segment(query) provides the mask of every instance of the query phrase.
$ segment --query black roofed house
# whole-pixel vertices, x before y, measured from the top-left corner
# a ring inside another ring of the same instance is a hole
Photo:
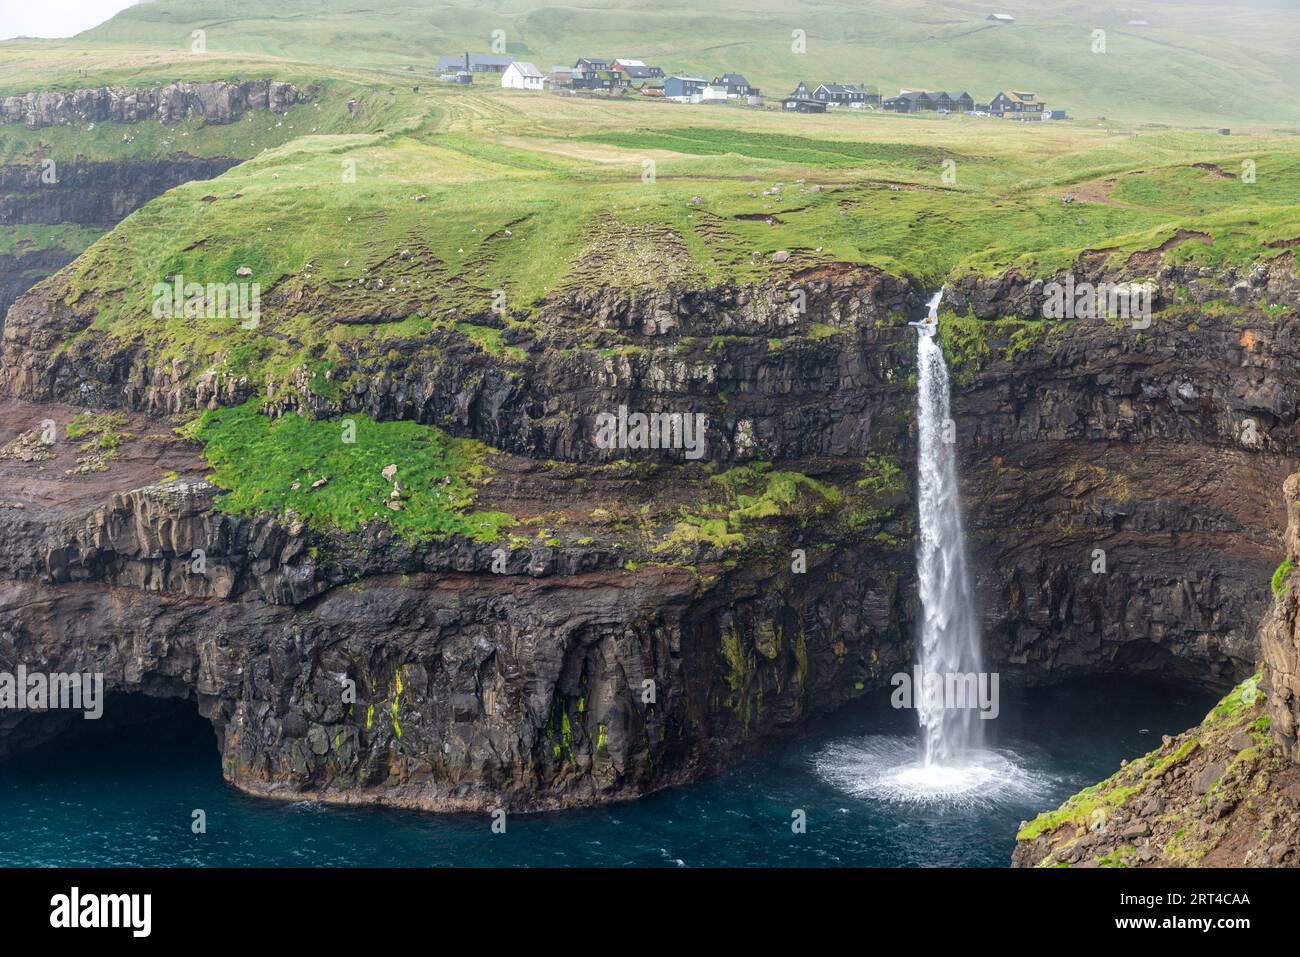
[[[947,109],[953,112],[972,112],[974,108],[974,100],[966,91],[956,92],[949,91],[933,95],[936,99],[936,109],[941,108]],[[939,97],[943,97],[940,103]]]
[[[936,104],[931,94],[923,91],[903,91],[899,96],[886,99],[883,104],[886,110],[903,113],[911,113],[937,109]]]
[[[463,71],[473,73],[492,73],[501,74],[515,61],[514,57],[506,55],[485,54],[472,54],[468,53],[461,55],[440,57],[435,67],[438,74],[453,74]]]
[[[574,72],[571,78],[572,89],[612,93],[622,89],[628,85],[621,75],[609,70],[591,70],[580,73]]]
[[[782,100],[782,110],[803,113],[826,113],[826,103],[814,99],[806,83],[801,80],[797,86],[787,97]]]
[[[1045,104],[1033,92],[1023,91],[1007,91],[998,93],[990,102],[990,112],[1002,116],[1025,120],[1041,120]]]
[[[664,71],[659,67],[647,64],[637,59],[620,58],[614,60],[610,66],[611,71],[621,73],[633,80],[657,79],[665,76]]]
[[[827,109],[826,103],[806,97],[792,95],[782,100],[782,109],[786,111],[805,113],[825,113]]]
[[[728,72],[719,77],[715,77],[712,82],[712,86],[725,88],[727,97],[747,96],[752,93],[757,94],[758,90],[750,85],[744,76],[733,72]]]
[[[608,70],[610,65],[608,61],[602,58],[579,58],[575,63],[573,68],[575,73],[588,73]]]
[[[821,84],[812,92],[812,98],[825,103],[830,107],[839,107],[862,108],[866,106],[868,97],[866,92],[859,87],[849,84],[830,83],[832,84]]]
[[[612,72],[616,72],[625,77],[631,81],[642,82],[662,78],[664,74],[660,68],[648,66],[624,66],[623,68]]]

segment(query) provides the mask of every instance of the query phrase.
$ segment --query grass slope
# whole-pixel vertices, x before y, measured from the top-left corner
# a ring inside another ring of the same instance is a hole
[[[436,54],[485,49],[499,30],[509,52],[545,67],[584,56],[638,56],[674,69],[713,73],[740,70],[770,95],[784,95],[799,79],[867,82],[890,94],[898,88],[965,89],[984,100],[1003,88],[1033,89],[1079,116],[1101,115],[1171,123],[1294,123],[1300,119],[1300,102],[1291,94],[1300,82],[1300,67],[1291,54],[1300,41],[1300,22],[1288,6],[1259,0],[1213,3],[1170,0],[1139,12],[1119,10],[1103,0],[1024,0],[1014,5],[1014,26],[989,24],[987,4],[954,0],[720,0],[703,6],[684,0],[567,5],[535,0],[445,0],[436,4],[399,0],[360,4],[352,0],[280,0],[272,7],[255,0],[152,0],[129,8],[78,39],[190,49],[192,30],[205,30],[208,49],[282,56],[298,60],[385,68],[430,67]],[[1095,29],[1106,30],[1105,53],[1093,53]],[[792,32],[806,34],[806,52],[793,52]]]

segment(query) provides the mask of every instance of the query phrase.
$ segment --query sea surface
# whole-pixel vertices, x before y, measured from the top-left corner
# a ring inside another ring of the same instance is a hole
[[[0,866],[667,866],[860,866],[1008,866],[1018,824],[1117,770],[1120,762],[1159,746],[1161,734],[1180,732],[1203,718],[1217,696],[1114,676],[1002,696],[1001,715],[988,723],[986,759],[950,794],[911,786],[897,768],[916,759],[916,713],[889,708],[887,694],[856,704],[802,739],[703,782],[602,809],[508,816],[505,834],[493,834],[488,814],[448,815],[277,802],[247,797],[223,783],[213,731],[190,704],[179,702],[136,726],[85,730],[0,765]],[[194,809],[206,814],[206,833],[191,832]],[[791,826],[803,817],[804,833]]]

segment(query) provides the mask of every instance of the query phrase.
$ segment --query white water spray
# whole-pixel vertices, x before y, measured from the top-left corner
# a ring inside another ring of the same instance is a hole
[[[937,309],[943,294],[942,288],[929,303],[928,320],[918,324],[918,496],[919,514],[918,577],[922,614],[918,661],[923,674],[939,677],[982,673],[979,624],[975,614],[968,574],[957,479],[956,450],[950,413],[950,380],[942,352],[933,334],[937,326]],[[917,688],[918,711],[922,735],[923,764],[928,768],[953,762],[978,747],[981,739],[978,714],[974,709],[946,707],[942,695],[921,694]]]

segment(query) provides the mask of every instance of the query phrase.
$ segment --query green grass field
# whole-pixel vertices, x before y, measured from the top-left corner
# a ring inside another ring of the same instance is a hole
[[[985,20],[993,6],[961,0],[720,0],[705,5],[679,0],[650,4],[625,0],[581,7],[530,0],[443,0],[436,5],[408,0],[359,5],[342,0],[279,0],[273,5],[247,0],[156,0],[131,7],[81,38],[82,43],[143,43],[166,49],[189,50],[192,30],[204,29],[209,51],[235,51],[347,66],[389,69],[430,68],[437,55],[486,49],[498,30],[508,52],[543,66],[572,62],[579,56],[635,56],[676,70],[743,73],[770,95],[784,95],[801,79],[869,83],[890,94],[900,87],[967,90],[980,101],[1004,88],[1031,89],[1082,118],[1098,116],[1174,124],[1291,124],[1300,119],[1300,103],[1293,95],[1300,78],[1294,51],[1300,44],[1300,19],[1287,4],[1250,0],[1206,3],[1176,0],[1127,11],[1101,0],[1024,0],[1012,5],[1017,23],[1002,27]],[[1094,52],[1096,30],[1105,30],[1105,53]],[[804,52],[795,52],[793,31],[804,32]]]

